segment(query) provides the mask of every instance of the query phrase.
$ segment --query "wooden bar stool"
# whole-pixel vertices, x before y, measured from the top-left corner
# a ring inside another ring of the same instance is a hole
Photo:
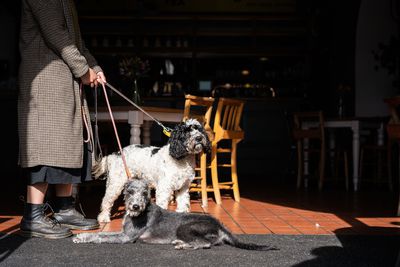
[[[203,124],[206,131],[211,142],[212,142],[214,135],[210,123],[211,116],[214,102],[214,98],[210,97],[202,97],[190,95],[185,95],[185,105],[184,109],[183,122],[190,118],[194,118]],[[190,192],[201,192],[202,202],[203,207],[208,207],[208,199],[207,192],[213,191],[215,195],[219,195],[219,191],[216,193],[213,188],[207,188],[207,153],[202,153],[196,157],[196,163],[197,167],[195,168],[196,176],[190,188]]]
[[[221,204],[221,199],[219,191],[220,189],[227,190],[233,190],[234,197],[235,201],[240,202],[240,197],[237,170],[237,145],[244,137],[244,132],[240,127],[241,118],[244,105],[244,101],[235,99],[220,98],[218,104],[215,115],[213,128],[215,136],[212,142],[211,157],[211,164],[212,186],[214,190],[217,204]],[[230,168],[231,172],[230,181],[223,182],[219,182],[218,171],[218,167]],[[217,153],[230,153],[230,163],[226,164],[218,164],[217,159]],[[230,148],[219,147],[222,140],[226,140],[230,141]]]

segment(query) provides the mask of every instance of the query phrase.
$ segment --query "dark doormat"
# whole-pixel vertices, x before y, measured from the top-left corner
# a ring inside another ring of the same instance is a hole
[[[34,238],[28,239],[15,235],[2,235],[0,241],[0,266],[7,266],[152,266],[249,266],[395,266],[400,248],[400,236],[367,236],[347,235],[337,236],[331,235],[307,236],[289,235],[240,235],[241,240],[262,244],[269,244],[277,247],[281,250],[263,252],[242,250],[226,246],[215,247],[211,249],[190,251],[179,251],[168,245],[152,245],[140,243],[130,244],[74,244],[70,238],[57,240],[53,240]]]

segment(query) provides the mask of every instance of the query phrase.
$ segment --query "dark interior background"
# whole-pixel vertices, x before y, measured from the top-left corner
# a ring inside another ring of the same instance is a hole
[[[218,96],[239,97],[247,100],[242,124],[247,136],[239,148],[239,174],[242,180],[251,181],[257,179],[295,184],[295,148],[290,134],[292,119],[292,112],[300,110],[323,110],[326,116],[336,116],[338,100],[341,95],[345,102],[345,116],[388,116],[382,108],[382,98],[398,94],[399,30],[399,1],[393,0],[376,1],[366,0],[264,0],[260,1],[250,0],[197,1],[179,0],[128,1],[122,0],[77,0],[77,4],[82,34],[87,46],[103,68],[109,81],[129,95],[132,91],[132,85],[120,74],[119,61],[125,57],[137,56],[149,62],[150,70],[139,82],[144,104],[182,108],[184,94],[210,95],[213,88]],[[18,46],[20,0],[2,0],[0,4],[0,27],[2,34],[0,42],[0,94],[3,134],[2,173],[2,192],[21,192],[24,184],[17,164],[18,146],[16,103],[17,98]],[[109,153],[115,151],[115,140],[108,124],[101,124],[100,129],[102,143],[107,145]],[[152,129],[152,145],[162,145],[167,141],[155,125]],[[164,83],[173,83],[171,95],[152,91],[155,81],[161,88]],[[129,143],[129,125],[120,124],[120,131],[124,145]],[[367,65],[372,76],[357,72],[364,61],[373,62]],[[382,35],[365,40],[360,33],[371,30]],[[174,75],[166,75],[165,63],[168,59],[175,67]],[[359,55],[358,46],[367,42],[372,45],[365,54]],[[372,85],[370,90],[359,86],[360,80]],[[218,87],[227,83],[234,85],[233,89],[226,90]],[[113,105],[123,105],[122,101],[114,96],[112,100]],[[203,81],[212,90],[199,90]],[[366,100],[370,101],[364,109],[358,103]],[[374,5],[381,8],[374,13]],[[92,96],[89,90],[88,95],[92,104]],[[275,93],[273,98],[271,87]],[[375,15],[368,17],[371,12]]]

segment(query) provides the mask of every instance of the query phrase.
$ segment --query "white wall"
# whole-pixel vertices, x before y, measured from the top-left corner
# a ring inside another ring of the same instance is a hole
[[[396,92],[392,85],[392,80],[387,73],[386,69],[375,70],[374,67],[376,64],[371,50],[377,50],[379,42],[387,43],[392,35],[396,35],[397,31],[397,27],[395,22],[392,17],[390,8],[391,0],[362,0],[360,8],[356,34],[355,69],[355,116],[384,116],[388,115],[387,107],[383,102],[383,98],[393,96]]]

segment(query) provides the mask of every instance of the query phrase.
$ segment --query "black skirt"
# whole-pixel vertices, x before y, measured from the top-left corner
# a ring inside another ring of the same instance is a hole
[[[45,182],[49,184],[76,184],[92,180],[91,170],[92,160],[91,153],[93,152],[88,149],[88,145],[84,143],[84,152],[83,163],[82,168],[70,168],[56,167],[44,165],[41,165],[23,169],[24,175],[26,178],[28,185]]]

